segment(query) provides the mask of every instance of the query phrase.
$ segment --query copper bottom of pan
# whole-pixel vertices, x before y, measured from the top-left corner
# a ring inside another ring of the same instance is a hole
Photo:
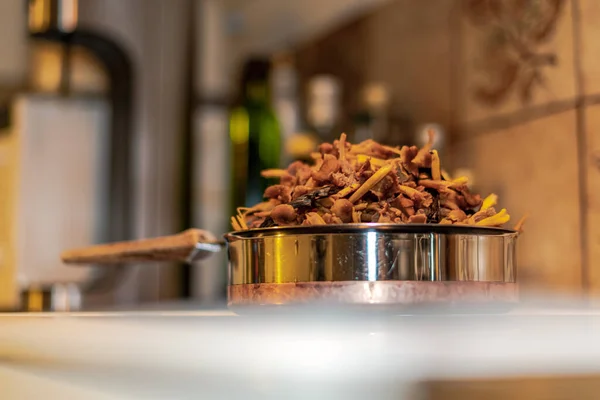
[[[272,306],[306,306],[323,305],[348,307],[353,306],[366,306],[371,309],[377,308],[397,310],[428,306],[438,306],[459,308],[473,306],[500,305],[510,307],[518,302],[518,287],[516,283],[494,282],[432,282],[398,281],[362,282],[345,281],[341,282],[272,283],[229,285],[229,307],[238,311],[246,308]]]

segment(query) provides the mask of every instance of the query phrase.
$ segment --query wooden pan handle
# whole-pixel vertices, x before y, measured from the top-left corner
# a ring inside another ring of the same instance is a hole
[[[180,261],[187,262],[200,259],[220,250],[223,244],[215,239],[213,235],[208,232],[197,229],[190,229],[175,235],[138,240],[97,245],[78,249],[67,250],[61,254],[62,261],[67,264],[109,264],[132,263],[163,261]]]

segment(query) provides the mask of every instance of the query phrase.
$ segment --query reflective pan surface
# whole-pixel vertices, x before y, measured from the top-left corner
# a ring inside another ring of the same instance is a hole
[[[444,225],[349,224],[258,229],[229,234],[225,237],[228,244],[229,266],[230,302],[257,303],[271,303],[275,304],[333,298],[336,302],[365,303],[378,303],[428,301],[453,301],[472,296],[502,298],[507,291],[512,299],[516,294],[516,245],[518,232],[496,228]]]
[[[459,228],[441,225],[409,225],[365,224],[366,225],[319,226],[308,229],[266,229],[226,235],[230,264],[230,285],[240,284],[339,281],[386,281],[390,280],[417,281],[453,281],[516,282],[516,232],[490,228]]]

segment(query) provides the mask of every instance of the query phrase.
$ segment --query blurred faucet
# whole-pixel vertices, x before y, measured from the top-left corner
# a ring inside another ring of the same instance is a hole
[[[56,95],[70,97],[71,93],[72,49],[76,47],[83,47],[95,57],[103,67],[108,77],[108,100],[110,111],[109,127],[110,131],[108,205],[108,216],[102,240],[113,241],[132,239],[133,215],[132,210],[130,176],[132,172],[131,153],[133,129],[132,115],[133,107],[133,72],[132,63],[128,54],[118,43],[98,32],[86,29],[78,25],[79,0],[29,0],[28,17],[28,26],[31,38],[36,41],[47,41],[61,45],[62,51],[61,74],[60,87]],[[27,288],[22,296],[22,303],[25,308],[39,308],[53,310],[78,308],[81,304],[81,296],[111,292],[123,281],[124,267],[116,266],[112,268],[99,268],[95,270],[93,279],[76,287],[69,285],[67,289],[61,284],[40,288]],[[28,299],[38,299],[32,303]]]
[[[78,16],[78,0],[29,0],[29,28],[30,32],[46,32],[54,30],[62,32],[74,32],[77,26]]]

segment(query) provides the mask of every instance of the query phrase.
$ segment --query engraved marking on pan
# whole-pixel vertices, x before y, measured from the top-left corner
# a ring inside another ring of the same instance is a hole
[[[397,250],[396,250],[394,259],[393,260],[392,264],[386,275],[387,280],[388,279],[391,279],[394,272],[398,264],[398,259],[399,259],[402,252],[402,247],[401,247]]]
[[[316,270],[317,278],[318,281],[325,281],[325,269],[327,262],[327,237],[319,235],[314,238],[313,243],[313,250],[316,256],[314,258]]]
[[[347,273],[348,268],[353,268],[354,266],[349,264],[353,264],[353,257],[350,257],[349,254],[353,254],[354,250],[354,235],[347,235],[348,241],[351,247],[347,247],[344,252],[337,251],[335,252],[336,258],[336,265],[338,266],[338,270],[345,274]]]
[[[416,242],[417,248],[414,257],[415,257],[414,264],[414,274],[415,280],[420,281],[424,280],[424,276],[423,271],[424,273],[425,268],[419,268],[420,265],[424,266],[427,258],[423,256],[424,251],[423,247],[423,241],[427,239],[427,235],[419,235]]]
[[[469,266],[471,261],[467,259],[469,254],[468,250],[469,244],[469,238],[465,237],[460,237],[460,253],[462,256],[461,264],[465,266]],[[458,276],[458,280],[463,281],[467,280],[471,280],[469,274],[470,268],[459,268],[458,271],[459,275]]]
[[[436,261],[435,259],[437,251],[436,244],[436,234],[429,234],[429,241],[428,258],[428,262],[429,280],[437,280],[436,267]]]
[[[516,270],[513,265],[515,258],[514,251],[516,246],[510,246],[507,240],[505,238],[503,242],[505,258],[504,266],[504,281],[511,282],[516,282],[516,275],[515,277]]]
[[[387,273],[390,267],[389,261],[391,258],[389,255],[389,248],[393,246],[392,240],[378,240],[377,247],[377,261],[376,280],[383,280],[387,279]]]
[[[253,277],[253,282],[262,283],[266,282],[263,269],[258,268],[259,264],[265,262],[264,257],[265,256],[261,254],[260,250],[264,245],[264,239],[260,239],[257,241],[252,243],[252,250],[251,254],[254,254],[253,260],[254,270],[252,271]],[[260,241],[260,246],[258,245]]]

